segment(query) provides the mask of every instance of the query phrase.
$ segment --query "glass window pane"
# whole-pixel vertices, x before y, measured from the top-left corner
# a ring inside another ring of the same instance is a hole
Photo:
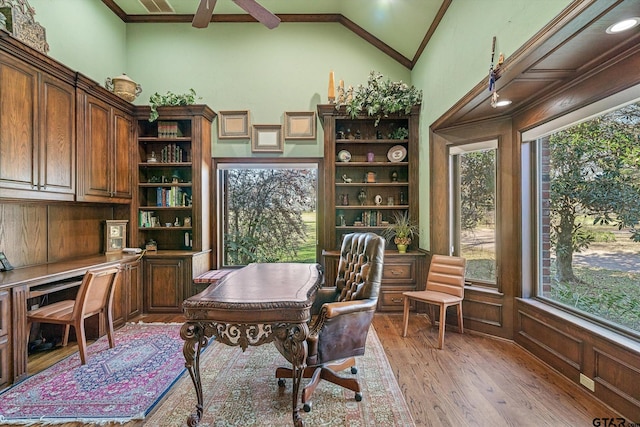
[[[640,333],[640,230],[637,225],[640,218],[640,113],[640,103],[634,103],[567,127],[538,139],[538,236],[539,282],[538,295],[550,299],[595,319]]]
[[[455,240],[453,245],[455,253],[467,259],[466,280],[480,284],[496,285],[496,170],[497,140],[488,142],[469,144],[455,147],[451,149],[454,174],[452,190],[453,212],[456,217],[451,220],[455,229],[452,234]]]
[[[252,164],[248,165],[236,164],[225,164],[219,171],[219,250],[222,266],[240,266],[255,262],[316,262],[317,235],[317,168],[315,164],[302,165]]]

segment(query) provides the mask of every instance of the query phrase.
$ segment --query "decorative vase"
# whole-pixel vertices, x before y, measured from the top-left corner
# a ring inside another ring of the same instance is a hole
[[[408,245],[404,244],[397,244],[398,252],[401,253],[406,253]]]
[[[107,78],[105,84],[105,88],[128,102],[132,102],[142,91],[141,86],[127,76],[126,74],[122,74],[121,76],[112,78]]]

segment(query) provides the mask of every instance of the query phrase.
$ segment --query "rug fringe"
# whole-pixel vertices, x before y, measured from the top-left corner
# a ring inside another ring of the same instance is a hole
[[[36,420],[33,419],[29,420],[6,420],[0,413],[0,424],[28,426],[36,425],[40,426],[53,425],[58,425],[70,423],[81,423],[85,425],[93,425],[100,426],[112,424],[118,424],[123,425],[129,422],[144,420],[145,417],[142,413],[130,418],[114,418],[106,419],[84,418],[43,418]]]
[[[149,322],[140,321],[136,322],[127,322],[127,324],[134,325],[140,324],[141,325],[182,325],[185,323],[183,322]]]

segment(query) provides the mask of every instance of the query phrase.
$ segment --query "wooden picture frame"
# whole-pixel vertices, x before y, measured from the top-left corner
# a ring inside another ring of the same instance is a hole
[[[283,153],[282,125],[278,124],[279,125],[262,124],[264,125],[253,125],[252,148],[252,152]]]
[[[316,113],[312,110],[307,112],[285,112],[285,139],[288,140],[294,139],[301,140],[307,140],[316,139]]]
[[[218,111],[218,139],[249,139],[250,137],[249,110],[241,110],[239,111]]]

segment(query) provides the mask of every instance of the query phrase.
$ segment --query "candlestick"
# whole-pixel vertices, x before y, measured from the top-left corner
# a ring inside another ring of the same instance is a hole
[[[331,71],[329,76],[328,97],[329,103],[335,103],[335,90],[334,73],[335,72]]]

